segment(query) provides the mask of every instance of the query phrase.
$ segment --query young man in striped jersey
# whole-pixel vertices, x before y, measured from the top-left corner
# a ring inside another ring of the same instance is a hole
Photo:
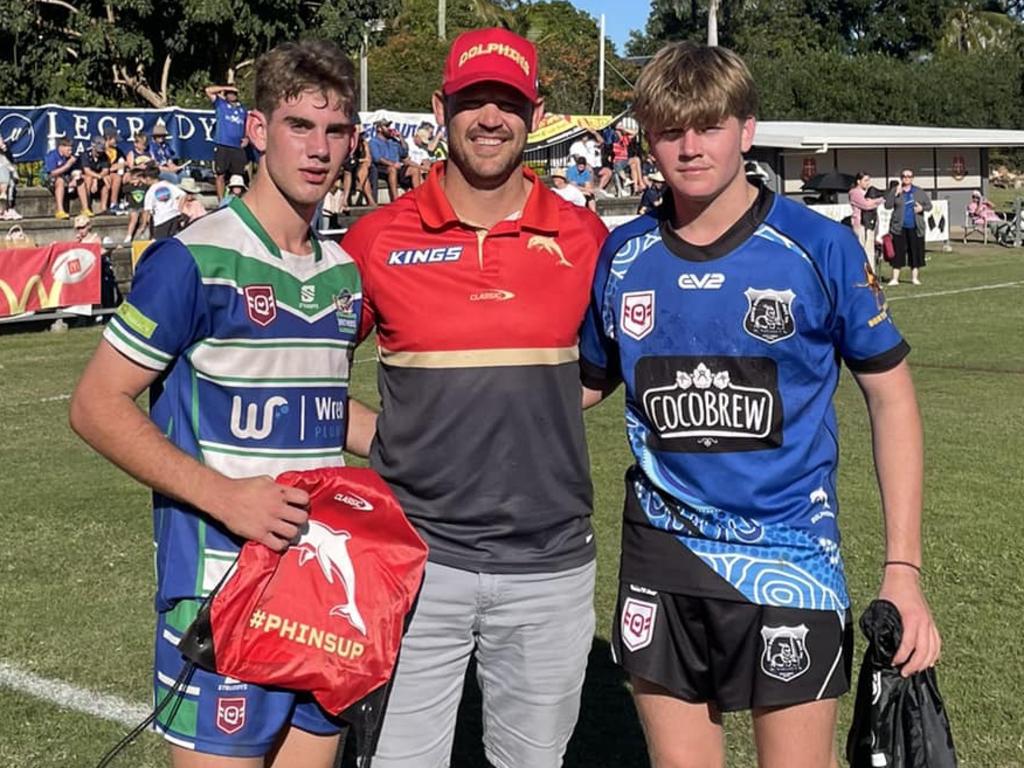
[[[668,188],[662,205],[611,233],[599,258],[588,319],[580,338],[587,405],[622,383],[626,389],[626,426],[636,464],[627,471],[618,606],[611,645],[616,660],[629,672],[654,767],[724,765],[722,712],[751,710],[760,767],[827,768],[838,765],[833,747],[838,697],[849,688],[852,646],[850,604],[839,546],[837,483],[838,439],[833,399],[842,361],[849,367],[867,401],[886,528],[886,556],[879,595],[899,608],[905,635],[894,660],[905,676],[935,664],[941,643],[919,583],[921,560],[922,434],[914,389],[905,359],[910,349],[890,318],[884,296],[854,235],[843,227],[746,180],[742,156],[752,146],[758,95],[740,57],[724,49],[677,42],[660,50],[637,81],[634,108]]]
[[[95,449],[154,491],[154,534],[157,547],[157,638],[155,686],[157,702],[163,700],[183,665],[175,644],[195,616],[200,600],[220,581],[245,539],[257,541],[275,550],[285,549],[307,519],[305,491],[276,485],[271,478],[286,470],[342,465],[342,446],[365,455],[374,420],[367,410],[348,411],[347,394],[352,351],[360,329],[361,283],[354,263],[337,244],[320,240],[310,227],[317,205],[332,184],[355,141],[353,72],[349,60],[331,43],[310,41],[280,45],[256,62],[255,109],[248,114],[247,137],[261,153],[259,171],[248,194],[148,250],[137,268],[130,296],[109,325],[73,396],[71,426]],[[172,704],[165,708],[157,724],[169,742],[174,766],[330,766],[336,751],[338,727],[310,697],[241,683],[198,669]],[[136,398],[150,388],[150,418],[137,409]]]

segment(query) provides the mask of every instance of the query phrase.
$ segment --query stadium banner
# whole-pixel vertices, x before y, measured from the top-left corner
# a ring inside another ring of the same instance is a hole
[[[0,249],[0,318],[43,310],[101,303],[101,247],[99,243],[58,242],[45,247],[10,249]]]
[[[126,152],[131,148],[131,136],[140,131],[151,133],[158,121],[168,130],[168,140],[178,158],[193,160],[212,160],[215,114],[213,110],[159,109],[133,109],[68,107],[50,104],[37,107],[15,106],[0,106],[0,136],[8,146],[15,162],[22,163],[42,160],[58,138],[67,137],[73,141],[73,153],[79,154],[88,148],[90,138],[115,128],[120,134],[119,146]],[[585,129],[600,130],[616,120],[617,116],[549,114],[545,116],[536,132],[529,134],[527,148],[533,149],[573,138]],[[422,123],[436,125],[434,114],[378,110],[360,113],[360,121],[368,135],[373,135],[375,124],[381,119],[389,120],[402,136],[409,138]]]
[[[948,207],[949,201],[944,199],[932,200],[932,209],[925,214],[925,242],[945,242],[949,240],[949,228],[950,224]],[[852,209],[849,203],[835,204],[811,205],[807,207],[837,222],[841,222],[852,214]],[[876,229],[876,238],[880,242],[882,237],[889,232],[889,224],[893,211],[878,207],[878,225]]]

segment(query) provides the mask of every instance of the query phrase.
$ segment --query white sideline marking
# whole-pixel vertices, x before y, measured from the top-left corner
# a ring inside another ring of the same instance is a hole
[[[911,299],[918,299],[959,294],[971,292],[990,290],[1024,285],[1024,281],[1014,281],[1005,283],[984,285],[944,291],[939,291],[927,293],[918,293],[909,295],[893,296],[887,297],[888,302]]]
[[[61,394],[54,396],[40,398],[39,402],[51,402],[69,400],[71,396],[70,394]]]
[[[0,661],[0,687],[10,688],[54,704],[60,707],[114,722],[130,728],[135,726],[146,718],[152,712],[149,707],[128,702],[115,696],[95,692],[58,680],[50,680],[18,668],[4,661]]]

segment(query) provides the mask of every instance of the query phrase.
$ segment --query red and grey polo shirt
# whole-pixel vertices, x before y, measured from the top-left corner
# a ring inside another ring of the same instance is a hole
[[[382,406],[370,465],[388,481],[412,522],[428,542],[431,561],[468,570],[504,573],[557,571],[583,565],[595,556],[591,526],[592,490],[580,403],[577,335],[586,310],[598,252],[608,231],[597,216],[554,195],[525,167],[522,173],[534,185],[520,215],[484,231],[459,221],[442,189],[444,163],[437,163],[424,184],[391,204],[360,219],[344,238],[344,247],[362,270],[364,330],[376,325],[380,360],[379,385]]]

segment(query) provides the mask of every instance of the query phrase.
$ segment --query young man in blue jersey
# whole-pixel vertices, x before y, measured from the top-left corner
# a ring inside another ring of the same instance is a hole
[[[742,162],[755,133],[756,90],[743,61],[726,49],[676,42],[659,51],[637,82],[635,109],[669,189],[661,206],[613,232],[602,250],[581,345],[585,404],[592,404],[621,382],[626,386],[627,434],[637,463],[627,472],[619,598],[612,643],[615,659],[628,671],[654,766],[723,766],[722,712],[751,710],[760,766],[823,768],[838,765],[833,744],[838,697],[850,688],[852,620],[839,546],[837,481],[837,423],[831,400],[844,360],[865,396],[872,427],[875,461],[885,520],[886,550],[879,594],[899,607],[905,635],[893,662],[907,675],[935,664],[941,643],[921,589],[922,431],[906,357],[909,349],[889,317],[885,299],[851,231],[747,181]]]
[[[249,142],[246,132],[247,110],[239,99],[237,86],[232,85],[212,85],[205,88],[205,93],[214,105],[216,116],[214,143],[214,164],[216,193],[219,201],[224,197],[226,179],[238,174],[244,180],[248,180],[248,159],[246,151]]]
[[[261,155],[258,174],[245,197],[195,223],[179,235],[155,243],[139,262],[130,296],[109,325],[72,398],[71,425],[99,452],[153,490],[157,572],[156,701],[163,701],[184,664],[176,645],[206,595],[221,580],[245,540],[255,540],[277,551],[285,549],[307,519],[307,493],[275,484],[272,477],[286,470],[342,465],[342,445],[365,456],[374,420],[347,409],[348,374],[358,330],[362,286],[354,263],[337,244],[320,240],[310,225],[318,203],[335,179],[356,138],[352,64],[333,43],[308,41],[281,45],[260,58],[255,69],[255,110],[249,113],[247,133]],[[244,684],[198,668],[158,719],[177,768],[219,766],[328,767],[335,757],[339,727],[308,695]],[[150,387],[149,419],[134,402]]]

